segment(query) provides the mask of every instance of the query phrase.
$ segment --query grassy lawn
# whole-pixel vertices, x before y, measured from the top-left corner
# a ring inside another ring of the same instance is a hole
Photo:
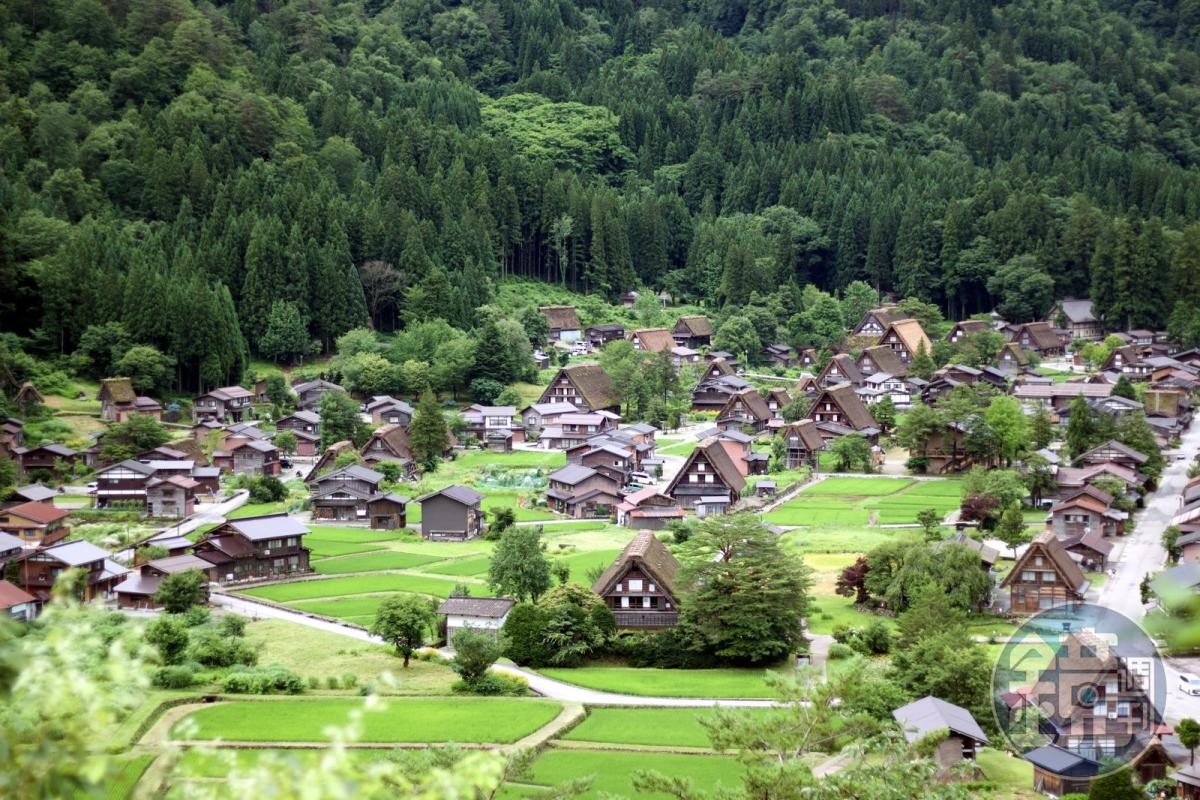
[[[383,551],[324,560],[314,565],[315,571],[324,574],[338,574],[400,569],[407,569],[441,560],[434,556],[398,551]]]
[[[946,480],[917,482],[907,479],[883,478],[850,478],[834,477],[805,488],[794,498],[779,508],[762,516],[765,521],[772,524],[791,526],[833,525],[856,526],[915,523],[919,511],[932,507],[944,516],[960,504],[961,484],[958,480]]]
[[[440,699],[392,699],[378,712],[367,712],[362,719],[364,742],[448,742],[511,743],[549,723],[560,711],[559,703],[541,700],[482,698],[444,698]],[[241,701],[218,704],[197,710],[184,719],[195,724],[195,731],[184,734],[177,725],[172,732],[173,738],[222,739],[233,741],[329,741],[329,726],[344,726],[352,712],[364,708],[364,700],[339,698],[314,700]]]
[[[388,593],[363,596],[355,596],[330,599],[318,599],[292,602],[285,604],[299,611],[326,616],[369,627],[373,621],[378,608],[383,602],[398,593]]]
[[[667,746],[711,747],[708,735],[697,720],[713,716],[709,709],[681,708],[596,708],[591,711],[585,720],[562,737],[567,740],[593,742]]]
[[[151,754],[141,754],[130,756],[120,761],[120,769],[116,776],[106,786],[108,800],[123,800],[131,795],[142,775],[156,757]]]
[[[323,539],[315,539],[311,536],[305,536],[304,541],[305,546],[309,547],[311,558],[314,560],[335,556],[375,551],[379,551],[383,547],[382,543],[358,543],[331,541]]]
[[[1022,792],[1021,796],[1025,796],[1023,792],[1029,792],[1029,796],[1041,796],[1032,794],[1033,778],[1033,769],[1030,763],[1019,757],[1007,755],[1002,751],[991,748],[984,748],[977,753],[977,762],[988,780],[995,782],[1002,792]],[[1003,793],[997,797],[1005,797]]]
[[[810,611],[806,621],[811,632],[821,634],[831,634],[836,626],[842,625],[852,627],[865,627],[880,619],[891,626],[895,622],[890,618],[860,611],[854,607],[854,598],[831,595],[814,596],[810,604]]]
[[[245,770],[253,768],[265,757],[280,759],[283,763],[306,767],[313,765],[324,755],[324,751],[317,749],[306,750],[294,749],[228,749],[202,750],[189,748],[183,752],[173,774],[173,779],[204,778],[226,778],[232,769]],[[366,763],[394,758],[395,751],[376,749],[351,749],[346,752],[351,760]]]
[[[278,664],[305,678],[318,677],[325,686],[325,679],[333,675],[340,680],[348,674],[356,675],[359,687],[375,683],[383,673],[390,673],[399,684],[392,688],[376,684],[378,692],[393,694],[448,694],[457,677],[447,665],[441,662],[412,660],[407,670],[391,648],[352,640],[345,637],[283,620],[258,620],[247,625],[247,635],[254,643],[259,655],[259,663],[265,665]],[[358,693],[357,688],[343,691]]]
[[[578,797],[595,798],[610,795],[658,800],[669,797],[663,794],[638,792],[633,788],[632,777],[636,771],[652,769],[669,776],[689,779],[696,790],[711,791],[720,784],[731,787],[738,785],[742,767],[733,759],[728,757],[657,753],[653,754],[600,751],[551,750],[546,752],[534,763],[526,780],[537,784],[552,785],[572,779],[592,775],[594,779],[591,789]],[[502,797],[511,798],[527,796],[524,792],[506,790]]]
[[[801,495],[828,495],[865,496],[888,495],[910,486],[916,483],[910,479],[898,478],[868,478],[846,477],[831,477],[801,491]]]
[[[424,569],[423,572],[455,576],[481,576],[487,573],[490,562],[490,555],[479,555],[466,558],[445,560]]]
[[[234,510],[228,515],[227,519],[239,519],[274,513],[286,512],[291,500],[272,503],[247,503]]]
[[[788,531],[779,538],[784,547],[801,554],[820,553],[843,553],[848,551],[867,552],[876,546],[886,542],[900,540],[915,540],[921,537],[921,530],[913,528],[889,529],[874,528],[863,525],[855,526],[824,525]]]
[[[587,577],[589,569],[596,567],[607,568],[620,553],[616,548],[607,550],[595,550],[576,552],[566,555],[556,555],[552,550],[546,554],[552,564],[559,562],[565,563],[570,568],[570,575],[573,581],[585,585],[590,585],[590,581]]]
[[[312,524],[308,527],[311,532],[305,541],[306,545],[310,539],[319,539],[324,541],[354,543],[366,543],[411,540],[417,542],[422,541],[418,536],[397,531],[387,531],[364,528],[342,527],[318,524]]]
[[[381,592],[404,592],[424,594],[446,598],[456,583],[452,580],[420,576],[392,574],[352,576],[322,580],[314,580],[272,585],[246,590],[243,594],[280,602]],[[485,588],[480,584],[478,594],[486,594]]]
[[[763,680],[765,670],[728,668],[687,670],[667,669],[651,669],[605,666],[591,666],[576,668],[549,668],[538,670],[543,674],[560,681],[599,690],[646,696],[737,698],[768,698],[774,696]]]

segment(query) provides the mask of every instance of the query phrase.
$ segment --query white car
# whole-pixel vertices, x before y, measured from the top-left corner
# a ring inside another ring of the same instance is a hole
[[[630,472],[629,477],[630,481],[645,485],[653,484],[653,481],[647,472]]]
[[[1179,676],[1179,685],[1180,689],[1184,694],[1193,695],[1200,695],[1200,677],[1190,673],[1181,673]]]
[[[98,483],[93,481],[86,484],[86,488],[89,493],[95,493],[98,488]]]

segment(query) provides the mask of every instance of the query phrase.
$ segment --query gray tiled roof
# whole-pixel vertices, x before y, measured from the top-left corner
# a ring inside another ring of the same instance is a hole
[[[932,732],[941,729],[947,729],[952,732],[975,740],[986,745],[988,738],[968,710],[932,696],[926,696],[893,711],[893,716],[902,727],[906,738],[910,743],[915,742]]]

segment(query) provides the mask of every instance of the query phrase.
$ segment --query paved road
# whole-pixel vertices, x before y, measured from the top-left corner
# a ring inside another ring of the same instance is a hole
[[[1151,607],[1141,604],[1140,583],[1145,574],[1159,571],[1165,565],[1165,554],[1160,543],[1161,532],[1167,527],[1178,508],[1183,488],[1188,479],[1186,473],[1192,458],[1200,449],[1200,424],[1184,433],[1179,451],[1187,458],[1168,462],[1157,490],[1145,498],[1145,508],[1136,514],[1137,526],[1133,533],[1121,539],[1113,540],[1118,543],[1109,562],[1116,567],[1116,574],[1090,596],[1088,600],[1139,622]],[[1173,659],[1164,663],[1167,682],[1167,706],[1165,715],[1170,723],[1185,717],[1200,718],[1200,697],[1184,695],[1176,689],[1179,672],[1197,670],[1200,666],[1200,659]]]
[[[528,681],[531,689],[541,695],[558,701],[596,705],[666,707],[710,707],[714,705],[734,707],[768,707],[776,704],[772,700],[705,698],[649,697],[618,694],[589,689],[558,681],[516,666],[497,664],[492,669],[508,674],[519,676]],[[281,619],[361,641],[382,644],[386,643],[363,630],[320,619],[313,618],[293,611],[259,603],[222,593],[214,593],[211,599],[213,604],[243,616],[254,619]]]
[[[223,522],[229,513],[246,503],[249,492],[241,489],[233,497],[220,503],[201,503],[196,506],[197,512],[176,524],[162,528],[148,540],[165,539],[186,535],[205,525]],[[134,553],[130,547],[115,554],[118,560],[127,563],[133,561]]]

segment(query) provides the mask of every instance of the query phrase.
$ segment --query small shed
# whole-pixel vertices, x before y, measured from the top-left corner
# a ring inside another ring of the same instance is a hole
[[[367,510],[371,529],[391,530],[406,527],[406,505],[411,498],[391,493],[381,493],[370,496],[367,501]]]
[[[1071,793],[1087,794],[1092,780],[1101,771],[1101,764],[1093,760],[1056,745],[1045,745],[1024,753],[1023,757],[1033,765],[1033,790],[1056,797]]]
[[[946,769],[964,759],[975,759],[977,748],[988,744],[988,738],[970,712],[963,708],[932,696],[927,696],[892,711],[893,716],[900,725],[907,741],[912,744],[936,731],[947,731],[946,738],[940,742],[933,756],[942,768]]]
[[[761,497],[775,497],[777,490],[777,485],[775,481],[759,481],[755,486],[755,495]]]
[[[728,495],[715,495],[711,496],[703,496],[697,499],[694,505],[697,516],[702,518],[711,515],[722,515],[726,513],[730,505],[730,499]]]
[[[469,597],[449,597],[437,609],[437,614],[445,616],[447,640],[452,643],[455,633],[465,628],[470,628],[483,632],[497,634],[502,627],[510,610],[516,604],[512,598],[477,598]]]

